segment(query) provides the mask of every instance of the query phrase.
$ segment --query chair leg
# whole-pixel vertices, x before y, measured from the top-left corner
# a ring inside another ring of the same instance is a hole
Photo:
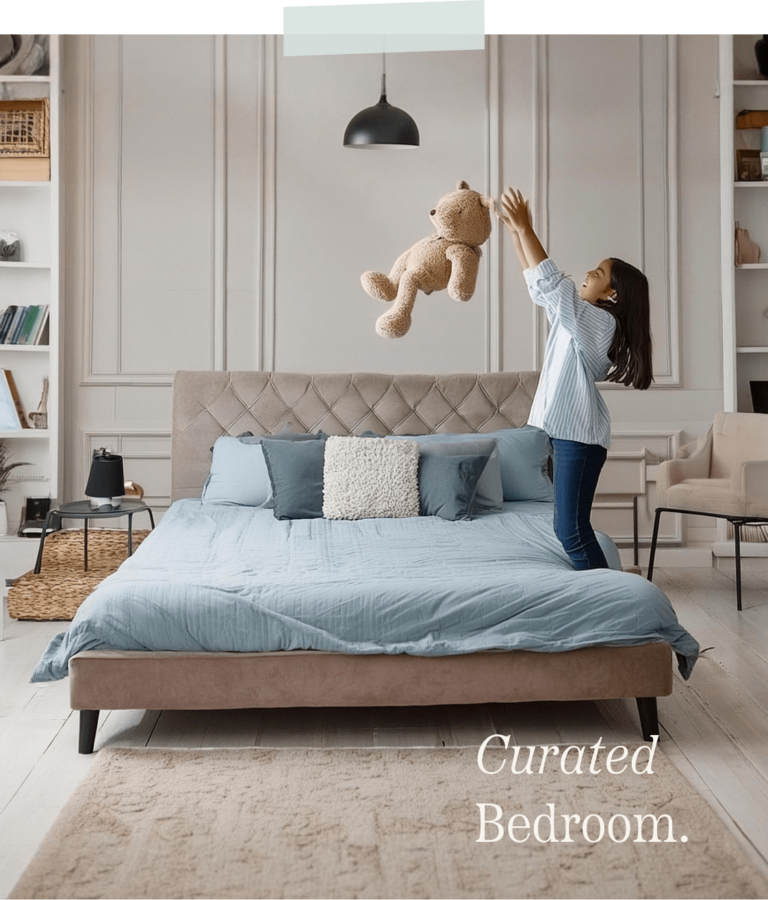
[[[653,572],[656,548],[661,514],[664,508],[657,508],[655,514],[654,525],[648,567],[647,580],[652,581]]]
[[[735,558],[736,580],[737,606],[738,611],[742,610],[741,574],[740,538],[741,521],[733,521],[734,531]]]

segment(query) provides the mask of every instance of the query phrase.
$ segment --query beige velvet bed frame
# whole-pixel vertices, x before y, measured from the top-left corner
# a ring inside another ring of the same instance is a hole
[[[658,733],[656,698],[672,692],[672,649],[667,642],[629,647],[593,647],[567,652],[494,651],[444,657],[397,655],[352,655],[315,651],[241,653],[201,652],[84,651],[71,658],[69,666],[71,708],[80,711],[80,753],[93,752],[100,709],[208,709],[268,707],[395,706],[636,698],[644,740]],[[218,436],[249,431],[261,435],[284,430],[355,434],[369,429],[381,434],[422,434],[438,432],[484,432],[525,425],[538,379],[538,372],[439,375],[329,374],[316,375],[266,372],[184,371],[176,373],[173,389],[172,459],[172,500],[199,496],[210,466],[210,447]]]

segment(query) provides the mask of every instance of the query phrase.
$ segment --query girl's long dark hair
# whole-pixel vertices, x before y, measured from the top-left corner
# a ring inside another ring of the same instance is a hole
[[[653,380],[652,363],[652,343],[650,331],[650,312],[648,279],[640,270],[620,259],[611,258],[610,284],[616,293],[616,299],[608,301],[599,300],[598,304],[613,315],[617,323],[613,341],[607,354],[613,366],[605,380],[630,386],[642,390],[647,389]]]

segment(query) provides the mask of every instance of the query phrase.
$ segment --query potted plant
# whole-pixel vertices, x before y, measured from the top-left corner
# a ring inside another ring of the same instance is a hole
[[[8,489],[8,484],[12,470],[20,466],[31,465],[25,462],[9,462],[11,456],[9,448],[5,440],[0,440],[0,496]],[[5,501],[0,498],[0,535],[7,535],[8,531],[8,524],[7,509]]]

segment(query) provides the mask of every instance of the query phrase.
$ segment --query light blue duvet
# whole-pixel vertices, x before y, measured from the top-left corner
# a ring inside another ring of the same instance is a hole
[[[35,683],[66,677],[69,659],[79,651],[96,649],[206,651],[265,651],[312,649],[358,654],[399,653],[433,656],[497,649],[563,651],[596,644],[632,645],[665,640],[677,653],[681,674],[689,677],[700,646],[678,622],[667,596],[641,576],[614,570],[574,571],[552,530],[553,504],[542,502],[505,503],[503,512],[489,513],[471,521],[449,521],[434,517],[345,521],[320,519],[276,520],[273,511],[186,499],[174,503],[160,523],[116,573],[106,578],[79,608],[68,630],[51,641],[31,678]]]

